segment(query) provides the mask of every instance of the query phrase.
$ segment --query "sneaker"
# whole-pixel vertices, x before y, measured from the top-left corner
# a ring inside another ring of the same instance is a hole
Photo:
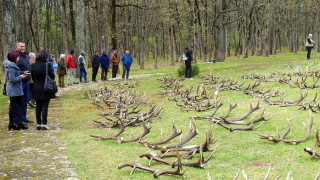
[[[43,127],[40,129],[45,130],[50,130],[50,127],[46,125],[42,125],[41,127]]]
[[[35,106],[36,106],[34,102],[30,101],[29,101],[28,105],[31,107],[35,108]]]
[[[41,130],[42,129],[42,125],[37,124],[37,130]]]

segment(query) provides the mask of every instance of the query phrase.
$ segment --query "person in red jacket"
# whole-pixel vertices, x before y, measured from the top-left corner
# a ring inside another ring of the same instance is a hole
[[[68,83],[69,87],[71,84],[71,78],[73,78],[73,84],[77,84],[75,79],[76,71],[77,66],[76,68],[76,66],[74,54],[74,50],[71,50],[69,56],[68,54],[66,62],[67,66],[67,67]]]

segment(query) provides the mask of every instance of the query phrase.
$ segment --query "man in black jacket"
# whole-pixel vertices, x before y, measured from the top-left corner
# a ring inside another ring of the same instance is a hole
[[[20,74],[30,73],[30,67],[31,69],[30,63],[28,59],[27,54],[25,51],[26,47],[25,48],[25,43],[21,41],[18,41],[16,45],[16,51],[20,52],[19,61],[17,64],[20,70]],[[29,84],[30,76],[27,76],[26,78],[22,80],[22,85],[24,96],[24,105],[22,117],[22,121],[25,123],[32,123],[32,121],[28,120],[26,116],[27,114],[27,105],[29,101]],[[14,121],[18,120],[18,114],[16,113],[14,115]],[[15,112],[20,112],[19,111],[19,106],[16,106]]]
[[[96,79],[96,78],[98,71],[100,62],[99,61],[99,51],[97,50],[96,49],[95,53],[92,58],[92,72],[93,70],[92,76],[92,80],[93,82],[97,82]]]
[[[186,69],[185,77],[188,79],[192,78],[191,77],[192,68],[191,70],[191,64],[193,60],[192,58],[193,46],[189,46],[189,47],[185,54],[186,54],[186,55],[188,59],[185,61]]]

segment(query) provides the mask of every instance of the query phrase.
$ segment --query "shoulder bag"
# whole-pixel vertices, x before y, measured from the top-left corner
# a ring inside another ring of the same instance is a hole
[[[44,91],[49,94],[54,94],[58,92],[58,89],[55,81],[50,78],[48,74],[48,63],[46,63],[46,75],[44,85]]]

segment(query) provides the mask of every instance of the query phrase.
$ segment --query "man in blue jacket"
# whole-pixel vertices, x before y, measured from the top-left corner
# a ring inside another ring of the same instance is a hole
[[[129,50],[126,50],[125,54],[123,55],[121,59],[123,66],[123,70],[122,79],[125,79],[125,75],[126,75],[126,79],[130,79],[129,78],[130,67],[133,61],[133,59],[131,55]]]
[[[16,45],[16,51],[18,51],[20,55],[19,57],[19,61],[17,64],[20,70],[20,74],[23,74],[30,73],[30,67],[31,69],[30,63],[28,59],[27,54],[25,51],[26,47],[25,48],[25,43],[21,41],[18,41]],[[33,121],[27,119],[26,114],[27,116],[27,105],[29,101],[29,84],[30,76],[28,76],[22,80],[22,84],[24,101],[23,108],[22,121],[25,123],[32,123]],[[19,106],[16,106],[15,112],[14,115],[14,122],[17,122],[18,120],[19,115],[18,114],[19,110]]]
[[[101,66],[101,79],[102,81],[106,81],[107,80],[107,76],[109,64],[109,58],[107,54],[107,51],[103,51],[103,53],[99,58],[99,59]]]

